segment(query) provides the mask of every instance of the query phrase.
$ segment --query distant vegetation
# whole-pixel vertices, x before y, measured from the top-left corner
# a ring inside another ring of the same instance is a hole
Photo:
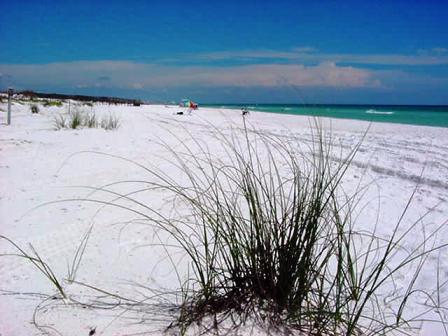
[[[92,102],[100,102],[112,104],[130,104],[136,106],[140,106],[142,103],[142,101],[137,99],[131,99],[114,97],[102,96],[75,95],[62,94],[54,93],[43,93],[26,90],[27,91],[22,91],[16,93],[20,94],[31,99],[40,98],[52,99],[65,100],[69,99],[84,102],[88,104]],[[52,105],[55,104],[59,104],[56,102],[49,102],[50,106],[61,106],[59,105]]]
[[[60,107],[64,104],[62,102],[57,100],[55,101],[44,100],[43,103],[43,104],[45,107],[52,106]]]

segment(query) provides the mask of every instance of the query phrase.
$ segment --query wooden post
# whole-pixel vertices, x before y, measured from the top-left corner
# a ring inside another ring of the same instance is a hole
[[[7,120],[7,125],[10,125],[11,123],[11,100],[13,92],[13,89],[9,88],[8,91],[8,103]]]

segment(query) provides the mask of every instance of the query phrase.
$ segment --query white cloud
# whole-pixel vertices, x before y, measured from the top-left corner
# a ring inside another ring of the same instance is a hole
[[[143,89],[144,87],[144,85],[140,83],[133,83],[132,85],[131,83],[131,88],[136,89]]]
[[[308,66],[292,64],[264,64],[220,67],[188,66],[183,67],[167,66],[121,61],[84,61],[61,63],[18,65],[0,65],[0,70],[11,75],[16,86],[31,88],[50,86],[73,87],[109,87],[134,89],[153,88],[165,88],[187,86],[209,86],[222,87],[226,86],[239,87],[273,87],[292,86],[315,87],[377,87],[380,83],[373,76],[371,71],[347,66],[339,66],[331,62],[323,62],[315,66]],[[111,78],[106,82],[98,78]]]
[[[437,56],[443,56],[443,55],[448,53],[448,49],[446,48],[436,47],[438,48],[426,49],[418,49],[417,52],[420,55],[424,55],[424,56],[428,55]]]
[[[448,64],[448,55],[446,55],[448,49],[444,48],[435,48],[428,50],[419,49],[416,54],[411,55],[397,54],[360,54],[322,53],[311,47],[301,47],[286,51],[264,50],[254,50],[232,51],[215,52],[192,55],[184,55],[184,59],[213,61],[222,60],[259,59],[260,60],[282,60],[301,63],[306,62],[322,63],[323,62],[332,62],[340,64],[381,65],[407,65],[411,66],[424,65],[439,65]]]
[[[339,67],[332,63],[323,63],[316,66],[292,65],[280,65],[276,64],[266,65],[250,65],[234,67],[218,68],[206,68],[200,67],[189,69],[176,76],[178,80],[186,82],[193,80],[198,84],[202,83],[215,86],[228,86],[249,87],[253,86],[266,87],[296,86],[311,87],[368,87],[377,85],[368,71],[351,67]]]
[[[438,48],[434,48],[431,50],[437,54],[443,54],[448,53],[448,49],[447,48],[443,48],[439,47]]]

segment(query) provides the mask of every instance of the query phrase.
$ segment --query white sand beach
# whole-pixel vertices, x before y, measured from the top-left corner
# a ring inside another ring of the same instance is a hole
[[[161,150],[160,142],[164,141],[172,148],[182,150],[178,143],[190,143],[192,137],[213,149],[216,144],[212,134],[218,129],[226,132],[231,128],[243,128],[242,111],[213,108],[200,108],[191,114],[175,115],[181,108],[175,106],[153,105],[132,106],[97,104],[92,106],[80,105],[80,109],[100,115],[112,114],[119,118],[120,126],[115,130],[94,129],[54,130],[53,119],[56,114],[67,110],[67,106],[39,106],[40,112],[32,115],[29,104],[13,104],[12,125],[6,126],[6,102],[1,107],[0,144],[0,234],[6,236],[23,248],[29,250],[29,242],[61,279],[67,278],[68,269],[83,236],[93,223],[93,228],[77,273],[76,280],[121,296],[139,299],[144,298],[145,288],[136,284],[156,288],[178,288],[178,279],[163,249],[155,245],[158,238],[152,227],[141,225],[136,216],[124,210],[80,200],[88,196],[93,191],[84,187],[98,187],[121,181],[144,181],[148,176],[144,169],[130,162],[103,153],[125,158],[144,166],[155,166],[175,176],[180,173],[166,163],[169,152]],[[361,146],[343,180],[344,190],[349,194],[361,189],[363,196],[355,211],[356,228],[372,231],[376,225],[378,235],[388,237],[399,220],[413,192],[417,188],[400,229],[403,233],[414,221],[421,221],[402,243],[405,250],[416,248],[429,233],[440,227],[436,237],[431,237],[428,244],[448,243],[448,128],[429,127],[335,119],[321,119],[323,127],[331,134],[333,145],[344,153],[361,141]],[[58,335],[87,335],[95,327],[97,335],[123,335],[150,332],[157,334],[170,324],[164,320],[157,325],[142,312],[113,309],[120,299],[110,300],[110,306],[99,309],[79,306],[75,307],[46,299],[40,294],[51,295],[55,290],[51,283],[28,262],[22,258],[2,255],[0,262],[0,336]],[[304,149],[311,140],[313,120],[309,117],[252,112],[246,119],[251,128],[286,139],[296,137]],[[448,250],[444,249],[426,259],[416,286],[432,293],[438,289],[441,302],[448,300]],[[64,282],[67,293],[80,302],[90,302],[95,299],[93,291],[79,284]],[[170,195],[155,190],[137,196],[152,207],[160,208]],[[392,291],[404,290],[412,274],[400,271],[395,278],[396,288],[386,289]],[[443,331],[437,324],[423,323],[423,330],[415,330],[415,334],[436,335]],[[123,193],[138,189],[138,182],[114,186],[115,190]],[[0,241],[0,254],[14,253],[14,249],[5,241]],[[415,314],[423,310],[423,303],[415,300]],[[98,192],[97,196],[110,200],[111,196]],[[71,199],[67,202],[46,203]]]

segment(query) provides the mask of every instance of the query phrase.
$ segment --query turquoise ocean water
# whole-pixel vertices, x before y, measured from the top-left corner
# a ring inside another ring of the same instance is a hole
[[[350,119],[363,120],[367,121],[396,123],[444,127],[448,127],[448,106],[415,106],[393,105],[300,105],[292,104],[288,105],[270,104],[247,105],[239,104],[209,104],[208,107],[214,107],[239,109],[245,107],[252,111],[266,112],[297,115],[303,115]]]

